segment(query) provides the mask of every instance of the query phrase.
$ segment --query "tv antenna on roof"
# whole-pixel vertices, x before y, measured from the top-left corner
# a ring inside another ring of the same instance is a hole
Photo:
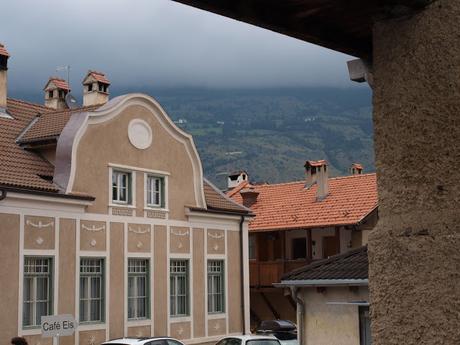
[[[76,98],[69,92],[65,97],[65,102],[69,109],[74,109],[79,107],[79,105]],[[64,66],[58,66],[56,69],[57,72],[62,71],[67,71],[67,83],[70,89],[70,71],[71,67],[70,65],[66,65]]]
[[[57,72],[63,71],[67,71],[67,82],[70,88],[70,71],[71,67],[70,65],[66,65],[64,66],[58,66],[56,69]]]

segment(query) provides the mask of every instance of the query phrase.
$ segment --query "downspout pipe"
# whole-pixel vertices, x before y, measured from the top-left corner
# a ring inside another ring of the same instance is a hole
[[[298,337],[298,341],[299,345],[305,345],[304,332],[305,325],[304,321],[305,309],[305,305],[304,301],[300,298],[298,294],[299,292],[299,288],[291,285],[290,289],[292,298],[296,302],[297,306],[298,323],[297,327]]]
[[[241,215],[240,222],[239,221],[240,241],[240,265],[241,285],[240,283],[241,289],[241,309],[242,311],[243,335],[247,334],[245,315],[245,303],[244,274],[244,244],[243,237],[244,233],[243,228],[243,224],[245,219],[245,215]]]

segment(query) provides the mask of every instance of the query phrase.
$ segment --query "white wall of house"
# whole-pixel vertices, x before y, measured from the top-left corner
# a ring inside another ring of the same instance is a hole
[[[347,305],[327,304],[333,302],[368,301],[368,287],[360,287],[353,291],[348,287],[328,287],[325,292],[320,292],[315,288],[304,288],[302,291],[302,296],[305,302],[304,333],[304,345],[360,345],[359,317],[359,307],[356,305]]]

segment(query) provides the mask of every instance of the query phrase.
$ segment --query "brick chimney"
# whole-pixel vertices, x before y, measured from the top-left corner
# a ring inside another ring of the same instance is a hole
[[[45,106],[54,109],[58,110],[63,109],[67,109],[68,107],[65,101],[65,97],[70,91],[68,83],[63,79],[56,77],[50,77],[47,83],[44,88],[45,96]]]
[[[106,77],[104,73],[89,70],[82,83],[83,85],[83,106],[100,105],[107,103],[109,99],[109,89],[110,81]]]
[[[252,187],[243,188],[240,192],[241,195],[243,200],[243,205],[248,208],[252,208],[251,207],[257,200],[259,193],[251,186]]]
[[[238,171],[233,173],[232,173],[228,176],[227,181],[227,187],[229,190],[237,186],[241,183],[245,181],[249,181],[249,179],[248,175],[246,171]]]
[[[357,163],[353,163],[350,168],[350,171],[351,175],[359,175],[363,173],[363,166],[361,164]]]
[[[6,112],[7,102],[7,61],[10,55],[9,54],[6,49],[4,45],[0,43],[0,113],[2,113]]]
[[[304,166],[306,170],[306,188],[310,188],[315,184],[317,185],[317,189],[316,196],[318,201],[323,200],[327,196],[329,191],[328,184],[328,174],[327,161],[323,160],[316,161],[306,161]]]

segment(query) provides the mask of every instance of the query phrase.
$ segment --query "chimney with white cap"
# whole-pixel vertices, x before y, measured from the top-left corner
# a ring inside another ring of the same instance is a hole
[[[315,184],[317,185],[317,189],[316,196],[318,201],[323,200],[327,196],[329,192],[328,181],[328,170],[327,165],[328,165],[326,160],[319,160],[317,161],[306,161],[304,166],[306,170],[306,188],[310,188]]]
[[[5,112],[6,112],[7,102],[7,61],[10,55],[9,54],[6,49],[4,45],[0,43],[0,113]]]
[[[227,179],[227,186],[228,190],[229,190],[237,186],[241,183],[249,180],[248,175],[246,171],[237,171],[230,174]]]
[[[109,99],[109,89],[110,81],[106,77],[104,73],[89,70],[82,83],[84,88],[83,91],[83,106],[100,105],[107,103]]]

